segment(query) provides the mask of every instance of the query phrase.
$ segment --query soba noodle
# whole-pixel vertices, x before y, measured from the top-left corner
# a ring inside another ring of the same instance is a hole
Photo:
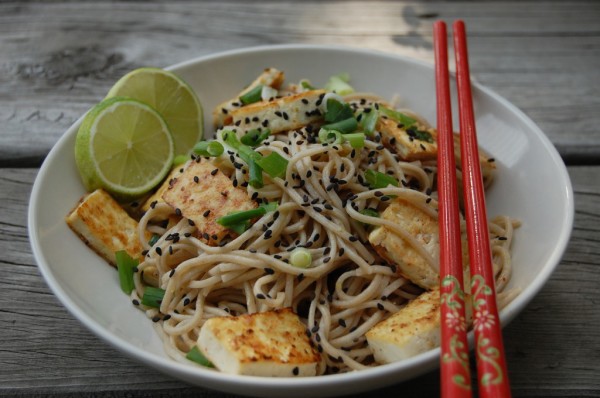
[[[243,233],[216,246],[209,245],[195,234],[196,228],[184,218],[177,220],[174,209],[164,203],[158,203],[142,216],[139,226],[140,239],[148,253],[134,277],[136,287],[130,297],[138,303],[145,290],[144,272],[158,272],[158,286],[166,291],[159,309],[142,306],[162,337],[167,355],[178,361],[190,363],[184,356],[195,345],[203,322],[212,317],[261,312],[290,306],[302,319],[312,340],[322,353],[321,374],[357,370],[376,365],[364,334],[375,324],[401,309],[408,302],[423,291],[396,272],[395,266],[382,259],[369,244],[368,235],[372,228],[384,225],[403,238],[437,271],[439,260],[406,231],[389,221],[361,213],[366,208],[382,212],[389,202],[382,201],[381,197],[395,197],[408,202],[437,220],[437,209],[435,179],[436,161],[406,162],[381,144],[381,135],[377,132],[366,140],[364,148],[354,150],[347,144],[323,144],[311,138],[316,133],[309,125],[301,129],[271,136],[254,150],[263,153],[276,152],[289,161],[285,179],[265,176],[264,187],[255,189],[247,185],[248,175],[246,169],[233,167],[237,156],[230,151],[211,161],[232,180],[247,188],[248,194],[258,202],[278,202],[276,211],[267,213]],[[490,235],[498,292],[504,289],[511,276],[510,248],[516,221],[502,215],[490,221]],[[367,168],[391,175],[403,184],[380,189],[370,189],[361,176]],[[298,247],[306,248],[312,256],[312,267],[300,268],[290,264],[291,252]],[[152,249],[144,237],[147,230],[160,234]],[[216,139],[223,143],[221,134],[216,133]]]

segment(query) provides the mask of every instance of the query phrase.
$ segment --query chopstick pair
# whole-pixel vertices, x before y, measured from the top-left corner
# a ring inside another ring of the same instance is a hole
[[[470,263],[471,294],[479,393],[480,397],[511,397],[496,300],[487,219],[472,100],[465,27],[464,22],[459,20],[453,24],[460,130],[461,167]],[[461,250],[461,238],[455,163],[448,65],[446,23],[438,20],[434,25],[434,38],[438,136],[438,189],[439,201],[441,326],[441,396],[447,398],[472,397],[468,344],[466,334],[465,297],[463,286],[463,272]]]

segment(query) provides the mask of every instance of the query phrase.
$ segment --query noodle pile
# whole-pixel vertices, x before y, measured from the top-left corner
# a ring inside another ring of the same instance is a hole
[[[297,130],[270,136],[255,150],[266,155],[274,151],[289,161],[285,179],[265,176],[264,187],[255,189],[248,185],[247,167],[236,168],[237,155],[231,151],[210,160],[237,185],[246,187],[249,196],[258,203],[278,202],[277,210],[266,214],[239,236],[224,241],[218,246],[210,246],[198,235],[195,227],[187,219],[177,217],[175,210],[165,203],[158,203],[143,215],[139,227],[140,239],[147,253],[134,278],[136,287],[131,296],[134,301],[143,296],[145,285],[143,273],[158,270],[158,286],[166,291],[159,309],[141,306],[153,321],[163,340],[169,356],[180,362],[191,363],[184,356],[196,343],[201,326],[210,317],[262,312],[290,306],[307,326],[307,333],[322,354],[319,374],[357,370],[376,365],[364,334],[376,324],[402,308],[408,301],[417,297],[423,290],[397,274],[396,266],[383,260],[369,244],[368,235],[376,226],[385,225],[401,236],[437,270],[439,261],[405,231],[381,218],[360,212],[365,208],[381,213],[394,197],[407,201],[437,219],[436,161],[405,162],[381,143],[383,137],[377,132],[367,138],[364,148],[354,149],[348,144],[324,144],[315,139],[318,128],[310,125]],[[503,215],[490,221],[490,238],[498,292],[502,292],[511,276],[510,247],[517,222]],[[390,175],[402,183],[398,186],[371,190],[362,175],[367,168]],[[290,264],[290,253],[300,246],[312,254],[312,267],[300,268]],[[159,234],[160,238],[151,248],[144,237],[147,231]],[[363,106],[377,106],[368,100]],[[215,139],[223,143],[221,135],[217,133]],[[486,176],[486,184],[490,184],[491,176]]]

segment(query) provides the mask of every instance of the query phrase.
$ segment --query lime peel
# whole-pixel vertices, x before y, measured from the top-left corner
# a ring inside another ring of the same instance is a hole
[[[160,183],[171,169],[174,156],[174,142],[167,123],[159,113],[147,104],[130,98],[115,97],[100,102],[86,114],[77,134],[75,148],[75,160],[85,187],[89,191],[101,188],[110,193],[118,199],[127,200],[138,197],[150,191]]]

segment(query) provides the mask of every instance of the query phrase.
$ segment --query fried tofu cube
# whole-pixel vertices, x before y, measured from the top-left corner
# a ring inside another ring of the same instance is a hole
[[[124,250],[133,258],[142,258],[141,253],[143,249],[140,243],[138,235],[138,222],[129,216],[125,210],[104,190],[99,189],[81,198],[80,202],[66,218],[67,225],[91,248],[111,264],[116,265],[115,251]],[[145,238],[150,239],[151,235],[149,232]]]
[[[261,128],[269,128],[272,134],[300,128],[308,124],[322,119],[322,114],[319,105],[326,92],[322,90],[312,90],[305,92],[275,99],[271,101],[254,103],[234,110],[230,113],[231,119],[225,122],[228,124],[232,124],[245,131]]]
[[[161,197],[164,193],[170,186],[173,181],[181,175],[184,169],[184,165],[173,168],[163,183],[142,205],[141,210],[146,211],[150,210],[152,203],[161,203],[165,201]]]
[[[435,160],[437,157],[437,131],[432,128],[427,128],[423,126],[416,126],[406,129],[395,121],[389,118],[380,117],[377,122],[376,126],[376,130],[381,132],[383,144],[394,149],[402,159],[407,161],[424,160]]]
[[[367,341],[374,355],[375,360],[380,363],[389,363],[406,359],[436,347],[440,345],[440,297],[439,288],[429,292],[425,292],[390,317],[371,328],[366,334]]]
[[[233,232],[229,229],[222,226],[216,222],[217,219],[232,212],[254,209],[258,206],[248,195],[244,189],[234,187],[232,181],[213,164],[209,161],[197,159],[199,160],[190,162],[181,174],[176,178],[172,180],[170,185],[162,195],[163,200],[172,207],[180,210],[182,216],[194,222],[200,235],[210,237],[209,244],[216,244],[225,236]]]
[[[429,290],[439,286],[439,274],[408,241],[387,226],[380,226],[372,231],[369,235],[369,241],[378,254],[389,262],[397,265],[399,273],[417,285]],[[420,244],[424,246],[425,250],[437,261],[439,257],[439,244],[438,221],[417,206],[398,197],[382,212],[381,218],[392,222],[405,231]]]
[[[288,308],[273,311],[233,317],[218,317],[209,319],[201,328],[198,340],[198,346],[203,353],[218,369],[224,373],[276,377],[301,376],[315,376],[317,372],[317,366],[320,361],[320,355],[311,344],[306,334],[306,328],[297,315]]]
[[[219,104],[213,111],[213,122],[216,128],[224,125],[229,113],[233,110],[243,106],[239,98],[250,91],[259,86],[268,86],[276,89],[280,88],[284,80],[284,73],[274,68],[267,68],[248,86],[234,98]]]

